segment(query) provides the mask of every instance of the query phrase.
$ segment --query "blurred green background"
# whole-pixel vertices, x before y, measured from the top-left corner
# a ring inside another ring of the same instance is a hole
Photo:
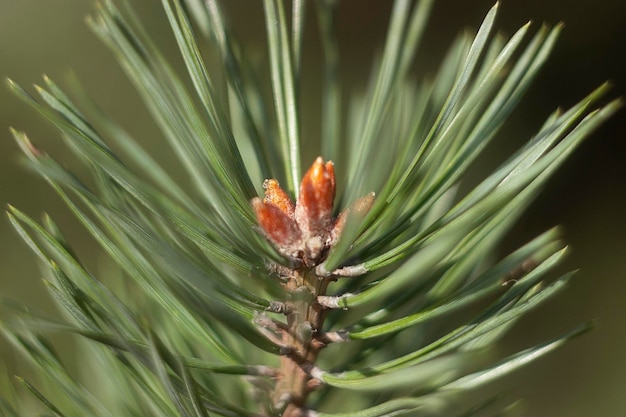
[[[573,250],[564,269],[582,268],[569,290],[526,317],[503,342],[503,351],[536,343],[561,333],[590,318],[597,321],[596,330],[502,381],[496,388],[506,390],[509,399],[524,397],[528,417],[626,416],[626,333],[624,326],[626,315],[626,122],[624,110],[583,145],[553,179],[504,244],[503,250],[510,249],[552,226],[561,223]],[[509,34],[529,20],[554,24],[562,20],[567,24],[551,60],[487,155],[475,166],[475,174],[484,174],[532,135],[556,106],[569,107],[605,80],[614,80],[614,96],[624,95],[626,82],[626,3],[622,0],[571,1],[561,0],[503,0],[496,27]],[[145,144],[154,143],[160,136],[108,50],[94,37],[83,21],[93,8],[90,0],[0,0],[0,78],[10,77],[25,86],[40,82],[43,73],[60,82],[74,73],[100,106]],[[84,235],[45,184],[18,165],[19,152],[8,132],[9,125],[26,131],[34,142],[70,165],[72,161],[64,156],[55,131],[3,87],[0,91],[0,199],[36,216],[46,210],[62,225],[81,255],[93,266],[101,262],[92,242]],[[338,18],[344,80],[353,88],[366,80],[372,57],[381,50],[391,1],[342,0]],[[4,219],[0,224],[0,294],[52,312],[53,308],[44,290],[34,257]],[[493,0],[438,0],[416,68],[434,72],[444,51],[461,29],[478,26]],[[248,0],[227,1],[233,26],[249,53],[262,55],[264,46],[260,2]],[[315,25],[311,23],[306,48],[303,98],[305,113],[313,115],[304,121],[305,138],[316,135],[315,116],[319,102],[315,61],[319,60],[319,47],[315,40]],[[178,59],[158,0],[131,0],[139,15],[169,55]],[[0,354],[10,375],[24,370],[18,359],[0,338]],[[152,146],[155,152],[167,159],[167,150]]]

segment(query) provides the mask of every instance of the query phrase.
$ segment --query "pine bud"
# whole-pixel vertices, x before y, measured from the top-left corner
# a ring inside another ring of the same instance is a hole
[[[252,205],[255,212],[258,222],[266,236],[275,244],[282,253],[291,256],[297,256],[300,245],[301,233],[294,219],[288,216],[280,207],[270,203],[264,203],[259,197],[252,199]]]
[[[335,193],[335,180],[334,167],[332,162],[325,163],[321,157],[318,157],[303,177],[300,187],[300,194],[296,205],[295,218],[306,240],[310,238],[320,238],[324,242],[333,226],[332,212]]]

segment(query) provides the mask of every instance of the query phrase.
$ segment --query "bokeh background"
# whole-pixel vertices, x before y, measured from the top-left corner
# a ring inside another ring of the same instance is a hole
[[[584,143],[553,179],[504,244],[509,249],[560,223],[573,250],[563,269],[581,268],[569,289],[525,318],[503,342],[502,350],[528,346],[567,331],[583,321],[596,320],[595,330],[500,382],[496,388],[506,391],[508,399],[523,398],[527,416],[546,417],[626,416],[626,161],[626,115],[624,110]],[[552,25],[564,20],[565,29],[551,59],[486,157],[477,163],[474,172],[483,174],[528,139],[539,127],[547,115],[558,106],[569,107],[608,78],[614,82],[613,98],[626,93],[626,3],[622,0],[502,0],[496,27],[509,34],[532,18],[536,27],[544,21]],[[83,19],[93,10],[91,0],[0,0],[0,78],[10,77],[25,86],[40,82],[43,73],[60,82],[75,75],[101,107],[148,146],[159,138],[156,129],[109,52],[88,29]],[[45,184],[18,165],[19,152],[8,132],[9,125],[27,131],[34,142],[64,160],[56,132],[4,88],[0,89],[0,202],[12,204],[36,217],[45,210],[61,223],[79,251],[93,265],[100,261],[96,250]],[[381,50],[391,1],[342,0],[338,19],[342,52],[343,76],[353,87],[366,80],[372,58]],[[46,294],[33,256],[4,219],[0,223],[0,294],[55,314]],[[416,67],[419,71],[434,71],[444,51],[461,29],[478,26],[493,0],[438,0]],[[227,1],[233,26],[247,46],[248,52],[262,54],[264,46],[260,1],[247,0]],[[147,26],[170,56],[176,59],[174,46],[158,0],[130,0]],[[320,57],[312,23],[306,41],[304,100],[313,117],[304,121],[304,128],[315,134],[316,78],[314,62]],[[0,380],[24,369],[14,352],[0,338]],[[151,147],[162,158],[167,158],[166,149]]]

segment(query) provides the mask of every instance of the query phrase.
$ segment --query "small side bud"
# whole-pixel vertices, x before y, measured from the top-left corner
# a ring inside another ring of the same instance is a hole
[[[295,221],[286,214],[278,207],[272,204],[266,204],[257,197],[252,200],[252,205],[255,212],[259,224],[267,237],[271,241],[283,252],[289,254],[299,246],[300,240],[300,232]]]
[[[277,180],[273,179],[268,179],[263,182],[263,187],[265,190],[265,195],[264,202],[267,203],[273,204],[290,217],[293,218],[295,213],[295,208],[291,200],[288,195],[280,186]]]
[[[370,211],[375,199],[375,193],[371,192],[365,196],[358,199],[347,208],[340,213],[335,222],[331,235],[331,245],[337,242],[344,228],[349,216],[355,215],[362,218]]]
[[[374,202],[375,198],[375,193],[371,191],[370,193],[358,199],[352,204],[350,209],[355,213],[360,216],[364,216],[368,213],[372,206]]]

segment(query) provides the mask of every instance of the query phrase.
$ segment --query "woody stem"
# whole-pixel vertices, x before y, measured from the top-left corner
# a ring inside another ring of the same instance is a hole
[[[320,336],[325,314],[324,308],[317,303],[317,296],[325,294],[330,279],[317,277],[312,270],[294,270],[294,275],[285,285],[289,298],[290,309],[287,315],[287,331],[283,333],[282,340],[283,346],[287,347],[287,353],[281,357],[280,372],[272,397],[275,411],[285,417],[301,417],[306,399],[310,393],[314,390],[318,383],[310,374],[310,369],[314,365],[321,350],[325,345]]]

